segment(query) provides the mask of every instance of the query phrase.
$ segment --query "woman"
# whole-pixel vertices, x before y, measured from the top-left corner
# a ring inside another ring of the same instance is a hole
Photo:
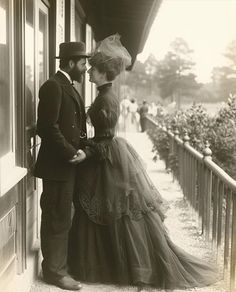
[[[122,285],[136,285],[140,287],[146,285],[164,289],[183,289],[208,285],[215,282],[216,274],[211,268],[200,260],[186,253],[174,245],[170,239],[163,223],[164,216],[161,210],[161,197],[149,179],[140,159],[134,149],[123,139],[115,136],[115,128],[119,115],[119,101],[112,88],[112,82],[128,63],[127,52],[122,46],[117,35],[104,40],[90,60],[91,68],[89,69],[90,81],[96,83],[99,93],[89,110],[88,114],[95,129],[95,137],[87,143],[87,147],[92,151],[93,155],[79,165],[77,191],[74,199],[75,213],[70,234],[69,253],[69,265],[72,275],[82,281],[91,282],[110,283]]]

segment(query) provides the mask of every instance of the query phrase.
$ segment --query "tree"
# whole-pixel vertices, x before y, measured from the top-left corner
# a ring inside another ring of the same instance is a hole
[[[135,63],[133,68],[132,71],[126,73],[126,85],[128,85],[130,89],[132,89],[134,96],[137,97],[139,92],[141,91],[142,92],[146,90],[147,78],[145,70],[145,67],[143,63],[137,60]]]
[[[144,63],[145,70],[147,83],[147,87],[149,90],[149,95],[151,96],[158,91],[157,85],[155,81],[156,74],[158,65],[158,61],[157,60],[153,54],[150,54],[146,61]]]
[[[159,96],[159,90],[155,81],[158,62],[154,56],[155,55],[150,55],[144,63],[137,61],[135,63],[132,71],[127,73],[126,74],[126,84],[132,91],[134,96],[140,101],[144,99],[146,99],[150,101],[155,97]]]
[[[234,70],[236,70],[236,40],[233,40],[228,46],[226,50],[226,53],[224,54],[226,58],[230,61],[230,67]]]
[[[228,66],[216,67],[213,68],[212,73],[212,79],[217,89],[217,91],[218,99],[222,99],[225,100],[229,97],[229,93],[236,94],[236,40],[233,40],[228,46],[224,55],[228,60]]]
[[[172,101],[176,100],[180,107],[180,102],[181,96],[186,95],[190,92],[199,88],[199,84],[195,81],[196,75],[192,72],[194,64],[191,56],[192,50],[188,46],[185,40],[181,38],[176,38],[171,44],[171,49],[165,56],[163,60],[159,61],[157,69],[156,79],[158,83],[160,90],[161,97],[164,99],[170,96]]]

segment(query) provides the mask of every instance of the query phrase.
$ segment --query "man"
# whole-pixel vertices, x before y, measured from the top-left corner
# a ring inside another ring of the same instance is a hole
[[[37,132],[41,139],[41,144],[35,168],[35,176],[41,178],[43,182],[43,191],[40,203],[42,211],[41,224],[41,248],[43,257],[42,268],[44,281],[68,290],[80,290],[81,284],[69,276],[67,272],[67,256],[68,234],[71,224],[71,210],[73,193],[75,184],[76,164],[85,159],[86,153],[82,150],[77,150],[83,148],[83,140],[86,136],[86,121],[84,104],[79,94],[72,85],[73,81],[82,82],[84,74],[86,70],[86,60],[85,45],[81,42],[60,43],[59,60],[60,58],[60,70],[42,85],[39,91],[39,100],[38,111]]]
[[[146,119],[148,112],[148,106],[146,100],[144,100],[142,105],[139,110],[140,118],[140,120],[141,132],[145,132],[146,128]]]

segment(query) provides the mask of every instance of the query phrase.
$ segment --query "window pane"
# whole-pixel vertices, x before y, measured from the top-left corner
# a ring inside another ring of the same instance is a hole
[[[76,6],[75,13],[75,41],[84,41],[85,37],[85,26],[80,17],[78,8]],[[76,81],[75,86],[76,88],[80,93],[84,98],[84,87],[82,83],[77,83]]]
[[[10,40],[9,16],[10,18],[9,11],[9,2],[11,1],[5,0],[0,0],[0,62],[1,66],[0,75],[0,157],[9,152],[12,151],[12,116],[11,109],[12,97],[10,91],[11,82],[10,67],[10,49],[11,45]]]
[[[26,0],[26,12],[25,35],[25,95],[26,117],[26,122],[27,156],[27,167],[28,169],[32,168],[34,163],[32,154],[33,140],[35,129],[34,127],[36,122],[35,113],[35,107],[36,109],[35,103],[34,80],[34,21],[33,17],[34,13],[33,0]]]
[[[26,89],[25,87],[26,101],[26,126],[29,127],[35,124],[35,113],[34,98],[33,100],[34,94],[34,34],[33,11],[33,4],[32,0],[27,0],[26,11],[25,37],[25,83]]]
[[[39,40],[38,44],[39,48],[39,57],[38,55],[39,61],[39,86],[40,86],[46,81],[47,77],[47,57],[46,53],[47,45],[46,39],[47,41],[47,15],[43,13],[44,12],[40,10],[39,13]]]

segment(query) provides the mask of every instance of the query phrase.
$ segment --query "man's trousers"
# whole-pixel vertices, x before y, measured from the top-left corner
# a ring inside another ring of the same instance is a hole
[[[71,220],[72,202],[75,185],[75,175],[67,181],[55,181],[43,179],[43,194],[42,192],[40,203],[42,211],[41,222],[41,248],[43,257],[42,268],[44,277],[49,279],[52,278],[60,278],[67,275],[67,263],[68,241],[68,235],[71,225]]]

